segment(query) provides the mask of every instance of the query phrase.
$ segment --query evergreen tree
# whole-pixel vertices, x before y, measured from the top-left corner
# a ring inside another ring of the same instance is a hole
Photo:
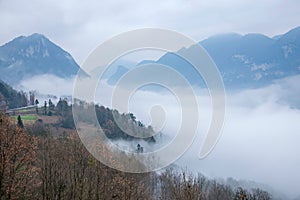
[[[30,105],[34,105],[35,101],[34,102],[35,96],[33,91],[30,91],[29,93],[30,97],[30,101],[29,99],[30,103]]]
[[[24,126],[20,115],[18,115],[17,122],[18,127],[23,128],[24,128]]]
[[[53,111],[55,106],[53,102],[52,103],[51,99],[50,98],[48,102],[49,108],[49,110]]]
[[[38,106],[39,102],[37,98],[35,101],[36,107],[36,113],[38,113]]]
[[[47,115],[47,101],[45,101],[44,104],[44,115]]]
[[[57,106],[56,104],[57,110],[59,114],[63,114],[63,112],[68,111],[68,107],[69,109],[68,104],[68,103],[66,99],[63,99],[62,101],[61,97],[57,104]]]

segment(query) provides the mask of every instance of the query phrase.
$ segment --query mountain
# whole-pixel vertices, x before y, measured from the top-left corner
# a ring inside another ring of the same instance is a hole
[[[119,79],[120,79],[122,75],[126,73],[129,69],[121,65],[119,65],[116,70],[115,73],[114,73],[110,76],[108,77],[107,82],[107,83],[111,85],[115,85]]]
[[[275,80],[300,73],[300,26],[282,35],[280,35],[270,38],[261,34],[250,34],[242,35],[234,33],[224,34],[213,36],[200,42],[199,43],[209,54],[217,66],[222,76],[226,88],[239,88],[243,87],[252,88],[263,86],[271,83]],[[173,53],[167,53],[155,61],[143,61],[136,65],[154,63],[163,64],[171,67],[179,72],[188,79],[190,83],[202,86],[204,86],[204,81],[194,68],[185,60]],[[114,76],[115,77],[121,77],[127,70],[118,70]],[[192,47],[180,49],[184,53],[189,53]]]
[[[230,87],[243,84],[243,86],[254,87],[264,85],[270,83],[274,80],[292,75],[299,74],[300,70],[300,26],[282,35],[272,38],[259,34],[249,34],[245,35],[229,34],[211,37],[199,43],[207,50],[207,51],[218,67],[223,77],[225,84]]]
[[[217,35],[204,40],[199,43],[209,54],[216,64],[224,80],[225,87],[229,88],[244,87],[260,87],[271,83],[275,80],[300,73],[300,26],[284,34],[275,36],[271,38],[261,34],[250,34],[242,35],[234,33]],[[63,78],[68,78],[77,73],[80,68],[71,55],[42,35],[36,33],[27,37],[21,36],[11,41],[0,47],[0,79],[14,86],[18,84],[21,80],[44,74],[51,74]],[[172,53],[167,53],[156,61],[146,60],[139,63],[137,65],[156,63],[167,65],[178,71],[188,79],[191,84],[204,85],[202,78],[188,62]],[[123,63],[114,63],[111,71],[108,70],[102,77],[107,79],[109,84],[114,85],[121,76],[134,67],[132,63],[121,62]],[[187,54],[193,47],[180,49]]]
[[[80,68],[70,54],[52,42],[47,38],[40,34],[36,33],[26,37],[22,36],[18,37],[0,47],[0,79],[12,85],[18,84],[21,80],[32,77],[37,75],[46,74],[50,74],[55,75],[59,77],[66,78],[76,74]]]

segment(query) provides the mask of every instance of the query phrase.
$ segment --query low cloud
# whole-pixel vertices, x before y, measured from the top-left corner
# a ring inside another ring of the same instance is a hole
[[[42,75],[38,75],[28,79],[22,80],[18,86],[15,88],[17,89],[25,91],[29,91],[31,90],[41,94],[54,95],[59,97],[62,96],[70,95],[72,94],[75,77],[70,78],[66,79],[58,77],[54,75],[46,74]]]
[[[229,93],[227,97],[228,102],[226,120],[222,135],[216,146],[209,156],[202,160],[197,160],[197,154],[202,144],[202,138],[200,137],[195,141],[191,148],[177,163],[183,167],[188,163],[188,168],[194,171],[199,171],[211,177],[223,177],[221,178],[233,177],[237,179],[243,179],[252,180],[270,185],[276,191],[282,192],[292,197],[299,195],[298,186],[300,182],[299,168],[300,162],[299,154],[300,150],[299,141],[300,143],[300,114],[299,105],[299,101],[296,101],[300,93],[299,88],[300,76],[296,76],[280,80],[268,87]]]

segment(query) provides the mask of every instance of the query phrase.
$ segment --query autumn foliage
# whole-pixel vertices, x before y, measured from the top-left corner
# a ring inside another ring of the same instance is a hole
[[[15,124],[11,123],[9,119],[2,114],[0,116],[0,199],[15,199],[20,197],[25,198],[30,197],[36,185],[35,178],[38,171],[37,167],[33,166],[36,159],[36,147],[37,142],[34,137],[26,133],[23,129],[19,127]]]
[[[159,173],[130,174],[112,169],[99,162],[88,153],[73,129],[66,133],[66,129],[52,129],[39,122],[26,131],[5,115],[1,114],[0,119],[0,200],[13,199],[35,199],[50,200],[71,199],[75,200],[80,199],[85,199],[89,200],[98,199],[122,199],[131,200],[172,199],[227,200],[231,199],[266,200],[271,199],[268,193],[258,189],[250,191],[240,188],[235,189],[228,186],[206,178],[201,175],[196,176],[183,172],[173,171],[169,169],[163,170]],[[33,133],[38,130],[39,134]],[[124,153],[125,160],[127,155]]]

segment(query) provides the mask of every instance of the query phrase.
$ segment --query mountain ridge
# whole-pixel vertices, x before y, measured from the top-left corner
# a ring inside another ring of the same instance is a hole
[[[43,74],[52,74],[63,78],[67,78],[73,75],[77,74],[80,67],[69,53],[51,41],[43,35],[38,33],[35,33],[28,36],[20,36],[6,43],[0,47],[0,79],[12,85],[15,85],[24,79]]]
[[[258,87],[272,83],[272,81],[292,75],[300,74],[300,27],[296,27],[280,36],[280,38],[274,39],[271,38],[262,34],[253,33],[242,35],[234,33],[215,35],[199,42],[213,60],[218,68],[223,78],[225,86],[228,88],[239,87]],[[181,73],[193,84],[203,85],[203,80],[192,67],[185,61],[172,53],[167,53],[155,62],[157,63],[168,65]],[[187,53],[191,47],[186,49]]]
[[[236,33],[230,33],[214,35],[198,42],[208,53],[215,63],[219,70],[227,88],[238,87],[260,87],[271,83],[275,80],[300,73],[300,27],[296,27],[281,35],[270,37],[257,33],[251,33],[243,35]],[[63,78],[68,78],[76,74],[80,68],[71,55],[40,33],[35,33],[29,36],[20,36],[5,44],[0,47],[0,79],[12,85],[18,84],[22,79],[29,78],[37,75],[50,74]],[[149,60],[141,61],[135,65],[138,66],[144,64],[154,63],[167,65],[178,71],[188,79],[191,84],[204,85],[204,82],[201,77],[187,62],[177,56],[173,53],[166,53],[157,60]],[[132,68],[120,63],[115,66],[114,72],[107,77],[110,85],[115,84],[120,77]],[[189,48],[183,48],[179,51],[189,51]],[[122,70],[118,69],[122,65]]]
[[[296,27],[283,34],[271,38],[265,35],[257,33],[251,33],[243,35],[236,33],[217,34],[201,41],[199,43],[209,55],[215,63],[219,70],[224,82],[226,89],[250,88],[256,88],[270,84],[279,79],[294,75],[300,74],[300,27]],[[168,52],[162,56],[157,60],[148,60],[142,61],[136,64],[137,67],[143,64],[161,64],[169,66],[176,70],[186,78],[193,85],[205,87],[204,81],[198,73],[188,62],[176,55],[176,53]],[[127,67],[127,70],[116,71],[113,77],[120,77],[131,69]],[[191,47],[179,49],[180,53],[188,53]],[[110,80],[109,84],[113,85]],[[113,82],[116,83],[117,79]]]

